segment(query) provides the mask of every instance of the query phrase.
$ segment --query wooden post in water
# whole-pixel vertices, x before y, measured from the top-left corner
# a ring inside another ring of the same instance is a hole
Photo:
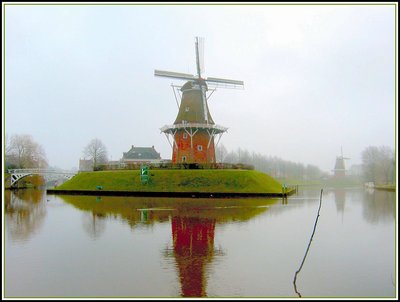
[[[313,237],[315,233],[316,228],[318,221],[318,219],[320,215],[320,211],[322,203],[322,199],[323,189],[321,189],[319,206],[316,219],[314,225],[311,237],[310,238],[306,251],[300,266],[298,270],[296,271],[293,282],[295,292],[299,295],[297,296],[302,297],[300,293],[297,289],[296,282],[298,273],[300,272],[303,266],[308,253],[310,248]]]

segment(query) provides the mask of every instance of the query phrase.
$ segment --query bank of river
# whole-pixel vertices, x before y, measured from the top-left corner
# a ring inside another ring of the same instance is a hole
[[[324,189],[319,220],[307,256],[297,277],[295,290],[294,277],[302,262],[312,233],[320,200],[320,189],[299,189],[299,193],[285,198],[252,198],[240,199],[128,197],[66,195],[47,195],[45,191],[31,190],[5,191],[4,212],[4,297],[9,298],[26,297],[63,298],[90,297],[143,298],[156,297],[239,297],[296,298],[299,292],[302,297],[390,298],[396,296],[396,210],[394,192],[371,190],[360,188],[338,189]]]
[[[254,197],[258,196],[275,197],[294,193],[294,188],[283,189],[283,185],[267,174],[253,170],[204,170],[200,169],[196,170],[155,170],[150,171],[146,181],[141,180],[140,170],[105,171],[89,172],[83,172],[76,175],[70,180],[58,187],[47,191],[50,194],[71,194],[94,195],[100,194],[109,196],[113,195],[118,196],[157,196],[166,197],[170,196],[179,197]]]

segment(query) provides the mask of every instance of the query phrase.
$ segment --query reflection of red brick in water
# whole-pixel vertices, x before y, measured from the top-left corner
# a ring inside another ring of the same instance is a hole
[[[209,219],[189,217],[172,217],[172,227],[174,251],[175,258],[178,265],[181,285],[182,296],[187,297],[200,297],[205,296],[205,289],[204,270],[205,264],[211,260],[213,252],[214,237],[215,223],[215,219]]]

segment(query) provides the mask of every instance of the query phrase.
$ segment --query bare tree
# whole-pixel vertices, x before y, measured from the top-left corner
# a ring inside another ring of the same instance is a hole
[[[6,155],[11,153],[10,140],[10,138],[6,132],[5,137],[5,153]]]
[[[216,162],[222,163],[223,162],[224,162],[226,156],[228,151],[227,151],[226,147],[222,144],[220,144],[216,149]]]
[[[83,153],[85,157],[87,157],[93,161],[93,166],[94,170],[96,168],[98,164],[102,164],[107,163],[108,159],[107,150],[105,146],[102,142],[102,141],[96,138],[90,141],[88,145],[84,148]]]
[[[12,166],[19,168],[43,168],[48,166],[45,152],[42,146],[34,141],[31,135],[27,135],[25,134],[21,135],[15,134],[17,135],[12,135],[10,139],[6,138],[6,161],[7,165]]]
[[[378,147],[374,146],[368,146],[362,153],[362,165],[364,177],[366,181],[372,181],[378,184],[382,184],[392,182],[394,181],[394,177],[395,171],[394,167],[395,163],[394,158],[394,154],[392,149],[386,146],[382,146]]]
[[[224,162],[231,163],[238,163],[238,155],[237,153],[233,151],[228,151],[230,152],[227,152],[224,158]]]

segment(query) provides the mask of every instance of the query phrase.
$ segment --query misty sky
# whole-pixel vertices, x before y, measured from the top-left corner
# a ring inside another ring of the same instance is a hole
[[[99,138],[107,147],[110,159],[117,160],[133,146],[154,146],[164,159],[170,159],[172,152],[166,137],[159,129],[166,124],[173,124],[178,111],[171,84],[182,85],[184,81],[154,77],[154,69],[191,73],[196,73],[194,42],[196,36],[204,37],[205,76],[244,80],[244,90],[218,88],[209,100],[210,112],[216,124],[228,127],[220,142],[229,150],[242,149],[299,163],[316,165],[326,172],[332,170],[342,147],[345,156],[349,157],[348,166],[361,163],[361,152],[368,146],[388,146],[395,149],[395,130],[397,126],[395,111],[395,5],[108,5],[5,5],[5,27],[3,31],[5,58],[5,96],[3,100],[6,135],[31,134],[34,140],[43,146],[50,165],[65,169],[77,168],[85,146],[94,138]]]

